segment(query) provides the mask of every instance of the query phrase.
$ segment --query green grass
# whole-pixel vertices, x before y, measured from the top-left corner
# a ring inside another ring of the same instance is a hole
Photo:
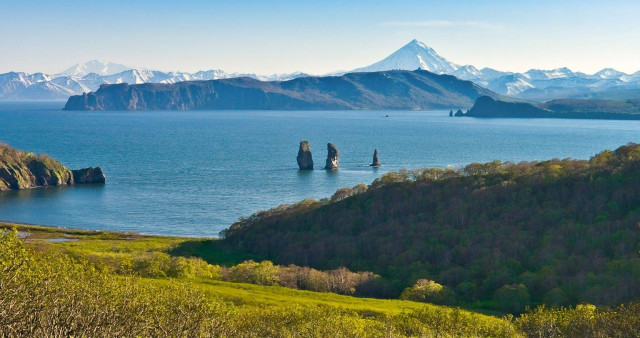
[[[433,305],[409,301],[368,298],[363,298],[340,295],[333,293],[325,293],[292,289],[279,286],[261,286],[249,284],[235,283],[213,280],[199,280],[198,283],[207,293],[225,300],[230,301],[237,305],[264,306],[277,306],[294,305],[310,306],[322,305],[333,306],[365,313],[395,314],[411,310],[421,309],[427,306],[436,307]]]
[[[156,252],[166,253],[172,256],[195,257],[202,258],[210,264],[214,264],[227,266],[234,265],[249,259],[259,259],[254,255],[248,255],[235,251],[220,240],[209,238],[193,238],[168,236],[146,235],[135,233],[81,230],[0,222],[0,228],[8,229],[15,227],[18,231],[29,234],[25,239],[30,246],[42,250],[57,250],[78,256],[85,255],[96,257],[125,257],[134,258],[144,256]],[[68,241],[56,242],[50,240],[64,239]]]

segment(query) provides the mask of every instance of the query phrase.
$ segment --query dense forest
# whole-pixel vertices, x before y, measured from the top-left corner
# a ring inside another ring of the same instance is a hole
[[[540,162],[503,163],[498,161],[483,164],[474,163],[460,169],[428,169],[387,173],[368,186],[341,189],[330,199],[319,201],[306,200],[294,205],[285,205],[241,219],[221,234],[225,241],[239,249],[270,259],[278,264],[294,264],[322,269],[333,269],[343,266],[356,271],[370,271],[383,277],[376,286],[368,288],[368,294],[383,297],[398,297],[450,304],[465,304],[517,313],[537,304],[566,305],[585,303],[612,305],[634,300],[640,296],[640,228],[640,145],[630,144],[613,151],[604,151],[587,160],[557,159]]]

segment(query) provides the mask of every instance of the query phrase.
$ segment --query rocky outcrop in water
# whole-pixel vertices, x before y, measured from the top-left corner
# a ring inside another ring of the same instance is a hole
[[[57,161],[46,155],[36,155],[32,153],[16,150],[4,144],[0,144],[0,191],[7,190],[15,190],[41,187],[93,183],[105,183],[105,177],[100,167],[75,170],[70,170]]]
[[[376,148],[374,151],[372,164],[370,164],[370,166],[375,167],[380,167],[381,165],[378,158],[378,153]]]
[[[105,175],[100,167],[91,167],[77,170],[72,170],[73,178],[75,184],[88,184],[105,183],[106,179]]]
[[[314,163],[313,162],[312,155],[308,141],[301,141],[300,144],[298,154],[296,159],[300,170],[313,170]]]
[[[325,169],[330,170],[334,170],[338,169],[338,157],[339,153],[337,147],[331,143],[328,143],[327,147],[328,151],[328,155],[327,156]]]
[[[458,117],[463,116],[464,116],[464,114],[462,110],[460,109],[458,109],[454,116]]]

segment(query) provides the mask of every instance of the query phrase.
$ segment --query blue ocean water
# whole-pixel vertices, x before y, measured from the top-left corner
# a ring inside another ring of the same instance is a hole
[[[604,149],[612,149],[629,142],[640,142],[640,121],[569,120],[557,119],[494,119],[450,118],[447,111],[417,112],[413,111],[170,111],[112,112],[62,112],[63,102],[2,102],[0,106],[0,141],[23,150],[49,154],[71,169],[101,165],[108,179],[105,186],[80,186],[0,192],[0,220],[67,227],[192,236],[215,236],[241,216],[247,216],[257,211],[304,199],[330,197],[336,189],[371,182],[385,172],[406,168],[458,166],[497,159],[505,161],[539,160],[568,157],[585,159]],[[340,168],[336,173],[319,170],[304,172],[297,171],[296,156],[300,140],[309,140],[317,169],[324,166],[327,141],[338,146]],[[376,169],[370,168],[374,147],[378,150],[383,167]]]

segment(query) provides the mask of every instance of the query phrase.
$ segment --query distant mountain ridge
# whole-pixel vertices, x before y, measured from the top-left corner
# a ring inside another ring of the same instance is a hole
[[[66,100],[71,96],[97,90],[103,84],[111,84],[126,83],[131,84],[154,83],[174,83],[182,81],[209,80],[243,77],[249,77],[265,81],[286,80],[309,75],[300,72],[285,74],[262,75],[237,73],[229,73],[219,70],[198,71],[194,73],[180,72],[166,72],[135,68],[131,68],[127,66],[98,60],[92,60],[86,63],[75,65],[60,73],[53,75],[39,73],[29,74],[22,72],[12,72],[0,74],[0,100]]]
[[[329,75],[343,75],[350,72],[372,72],[392,70],[408,70],[423,69],[438,74],[449,74],[464,80],[469,80],[496,93],[526,100],[541,101],[563,98],[598,98],[605,99],[640,98],[640,71],[633,74],[627,74],[609,67],[591,75],[580,72],[574,72],[566,67],[549,70],[532,69],[524,73],[506,72],[489,68],[478,69],[472,65],[458,65],[439,55],[434,49],[419,41],[413,40],[379,62],[347,72],[336,72]],[[103,84],[126,83],[130,84],[153,83],[174,83],[182,81],[211,80],[241,77],[248,77],[264,81],[282,81],[311,75],[305,73],[297,72],[286,74],[263,75],[239,73],[228,73],[222,70],[211,70],[192,73],[182,72],[166,72],[129,67],[124,65],[97,60],[92,60],[86,63],[75,65],[60,73],[53,75],[40,73],[30,74],[15,72],[0,74],[0,100],[37,100],[66,99],[70,96],[97,90]]]
[[[341,76],[313,77],[303,77],[285,81],[276,81],[266,82],[246,77],[205,81],[190,81],[174,83],[151,83],[134,85],[122,84],[103,85],[95,92],[70,97],[64,110],[187,110],[192,109],[267,110],[271,109],[284,110],[311,110],[392,109],[415,110],[469,108],[478,97],[487,95],[493,97],[498,95],[471,82],[458,79],[449,75],[440,75],[422,70],[413,71],[395,71],[352,73]]]

